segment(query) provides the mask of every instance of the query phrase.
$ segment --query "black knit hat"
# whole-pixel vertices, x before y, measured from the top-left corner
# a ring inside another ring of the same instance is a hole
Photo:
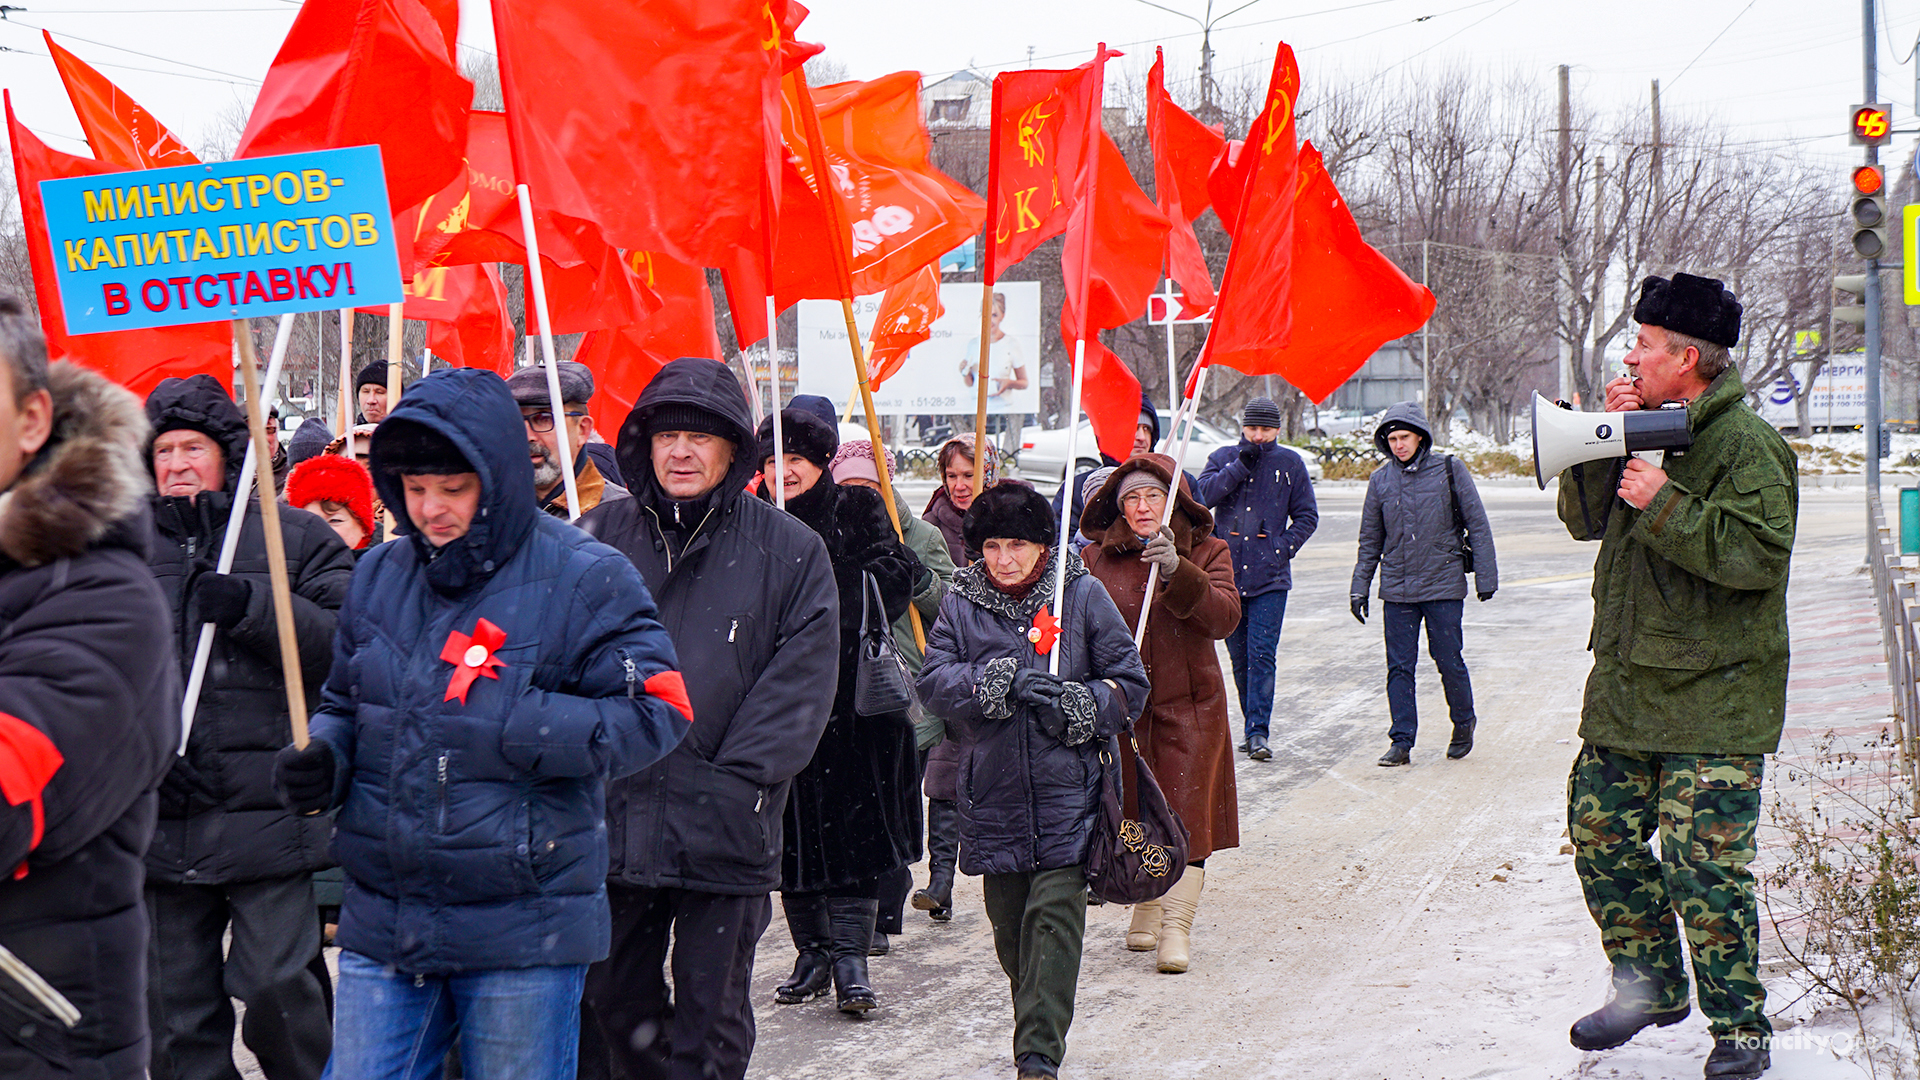
[[[377,385],[385,389],[388,382],[388,364],[384,361],[375,361],[362,368],[356,376],[354,387],[356,393],[361,386],[370,385]]]
[[[655,407],[644,416],[645,430],[649,436],[660,432],[685,431],[707,434],[733,440],[738,438],[739,432],[733,423],[715,412],[693,404],[669,401]]]
[[[1058,524],[1049,502],[1031,487],[1012,482],[1002,482],[986,489],[972,502],[963,520],[963,538],[968,549],[979,551],[990,538],[1023,539],[1047,547],[1055,543]]]
[[[380,426],[373,441],[371,468],[376,473],[391,473],[401,475],[454,475],[477,471],[474,466],[446,436],[423,424],[405,419],[389,420]]]
[[[1257,396],[1248,401],[1243,412],[1242,425],[1250,427],[1266,427],[1277,428],[1281,426],[1281,416],[1276,403],[1270,398],[1263,396]]]
[[[1734,347],[1739,340],[1742,306],[1720,280],[1676,273],[1671,280],[1655,276],[1645,278],[1632,316],[1637,323],[1652,325],[1729,348]]]
[[[799,455],[823,470],[827,469],[839,445],[838,428],[805,409],[789,407],[781,410],[782,432],[785,453]],[[774,455],[771,416],[763,419],[757,431],[758,461],[763,462]]]

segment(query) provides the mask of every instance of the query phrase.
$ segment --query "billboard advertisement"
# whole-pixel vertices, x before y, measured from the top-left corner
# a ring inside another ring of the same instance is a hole
[[[1866,423],[1866,370],[1864,352],[1833,355],[1807,390],[1810,423],[1817,428],[1858,427]],[[1806,386],[1812,362],[1796,362],[1791,365],[1791,374],[1779,377],[1762,395],[1760,415],[1776,427],[1798,426],[1799,420],[1795,399],[1798,389]]]
[[[940,297],[944,313],[932,325],[930,339],[911,350],[902,368],[874,392],[877,413],[899,415],[972,413],[976,406],[975,373],[979,363],[981,284],[941,284]],[[992,334],[988,366],[988,412],[999,415],[1018,415],[1039,412],[1041,299],[1039,282],[1000,282],[993,286]],[[798,376],[796,393],[822,395],[844,410],[856,390],[842,307],[838,301],[809,300],[799,302]],[[882,297],[874,294],[855,301],[856,321],[862,335],[869,334]]]

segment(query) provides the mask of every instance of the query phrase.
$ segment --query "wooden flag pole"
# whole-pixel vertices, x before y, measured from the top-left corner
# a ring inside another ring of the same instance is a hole
[[[403,389],[403,365],[404,304],[389,304],[388,319],[387,371],[387,386],[386,409],[389,417],[398,406]],[[385,519],[385,535],[390,538],[397,535],[395,508],[386,506],[384,513]]]
[[[309,742],[304,682],[294,624],[281,523],[268,468],[255,469],[272,596],[293,742],[297,748],[305,748]],[[246,320],[233,320],[234,332],[242,354],[241,366],[247,398],[247,414],[253,453],[257,460],[269,460],[265,426],[266,407],[262,395],[257,359]],[[236,492],[237,501],[244,503],[247,493],[245,489]],[[282,316],[290,324],[291,316]]]
[[[248,504],[246,494],[253,485],[258,463],[256,443],[249,440],[235,488],[216,572],[223,574],[229,573],[234,562]],[[179,755],[185,755],[210,655],[215,626],[206,622],[201,627],[183,699],[181,712],[182,722]],[[266,382],[269,387],[277,387],[291,333],[293,314],[280,316],[271,352]],[[239,352],[243,335],[235,334],[235,351]]]
[[[987,416],[991,326],[992,283],[986,281],[983,271],[981,314],[980,349],[976,375],[976,438],[972,496],[978,498],[984,486],[987,434],[985,427]],[[1062,475],[1070,474],[1070,464]]]
[[[1065,460],[1063,464],[1061,512],[1055,547],[1055,575],[1051,611],[1056,619],[1063,615],[1067,555],[1072,546],[1070,520],[1073,504],[1072,471],[1077,455],[1077,434],[1082,402],[1091,266],[1092,236],[1083,237],[1075,307],[1080,319],[1075,344]],[[1098,158],[1106,46],[1102,41],[1097,48],[1093,74],[1093,100],[1086,133],[1085,162],[1086,188],[1081,194],[1086,210],[1081,226],[1090,233],[1094,226],[1096,165]],[[1049,652],[1049,672],[1058,676],[1062,649],[1057,642]],[[976,453],[984,453],[984,449],[976,447]]]
[[[791,73],[799,92],[804,130],[814,168],[816,193],[827,213],[836,242],[830,246],[839,278],[843,315],[883,500],[897,538],[904,544],[904,532],[892,484],[892,461],[883,439],[873,401],[869,366],[864,353],[853,306],[853,290],[848,246],[851,236],[850,226],[844,219],[844,209],[825,185],[831,182],[824,141],[815,105],[802,68]],[[918,610],[910,601],[908,610],[916,641],[923,654],[926,648],[925,630]]]
[[[549,310],[539,255],[537,235],[529,186],[523,182],[516,186],[527,259],[527,271],[539,324],[541,348],[546,367],[546,378],[562,464],[562,471],[569,521],[577,520],[581,513],[575,473],[575,453],[565,422],[565,411],[550,327]]]

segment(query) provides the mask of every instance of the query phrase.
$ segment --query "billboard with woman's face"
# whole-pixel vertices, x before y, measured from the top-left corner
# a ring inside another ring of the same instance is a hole
[[[900,370],[874,391],[876,412],[895,415],[972,413],[975,409],[981,357],[981,284],[942,284],[939,292],[944,313],[932,324],[930,339],[912,349]],[[1022,414],[1039,412],[1040,286],[1037,282],[1000,282],[992,287],[985,374],[990,414]],[[825,396],[844,410],[856,387],[841,305],[833,301],[810,300],[799,303],[798,382],[796,392]],[[882,297],[861,297],[855,304],[857,326],[863,334],[869,334]]]

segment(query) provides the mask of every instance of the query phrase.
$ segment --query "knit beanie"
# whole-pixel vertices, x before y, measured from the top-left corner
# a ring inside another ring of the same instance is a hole
[[[316,502],[331,502],[345,505],[348,511],[370,536],[374,528],[374,494],[371,477],[360,463],[341,456],[323,454],[306,460],[295,466],[287,478],[286,489],[287,503],[300,509]]]
[[[287,442],[288,457],[291,464],[297,465],[324,452],[333,435],[325,423],[317,418],[310,418],[301,423]]]
[[[370,385],[377,385],[383,388],[388,385],[388,364],[384,361],[374,361],[361,369],[356,377],[354,385],[356,393],[361,386]]]
[[[1115,495],[1116,503],[1122,502],[1130,492],[1144,488],[1155,490],[1164,495],[1169,491],[1168,485],[1157,476],[1145,469],[1136,469],[1122,478],[1118,485]]]
[[[739,434],[732,422],[727,420],[718,413],[693,404],[668,401],[656,407],[645,416],[645,429],[649,436],[660,432],[685,431],[706,434],[733,440]]]
[[[867,440],[854,440],[841,444],[831,461],[829,469],[836,484],[844,483],[850,479],[865,479],[878,484],[879,474],[871,442]]]
[[[1277,428],[1281,426],[1281,416],[1276,403],[1270,397],[1258,396],[1250,400],[1245,407],[1242,420],[1243,426],[1254,427],[1270,427]]]
[[[822,470],[827,470],[839,444],[837,427],[811,412],[789,406],[781,410],[783,448],[785,453],[801,456]],[[762,462],[774,456],[772,416],[763,419],[757,432],[758,460]]]
[[[451,440],[436,430],[416,421],[391,419],[378,426],[373,437],[371,464],[373,469],[403,475],[454,475],[477,471]]]

